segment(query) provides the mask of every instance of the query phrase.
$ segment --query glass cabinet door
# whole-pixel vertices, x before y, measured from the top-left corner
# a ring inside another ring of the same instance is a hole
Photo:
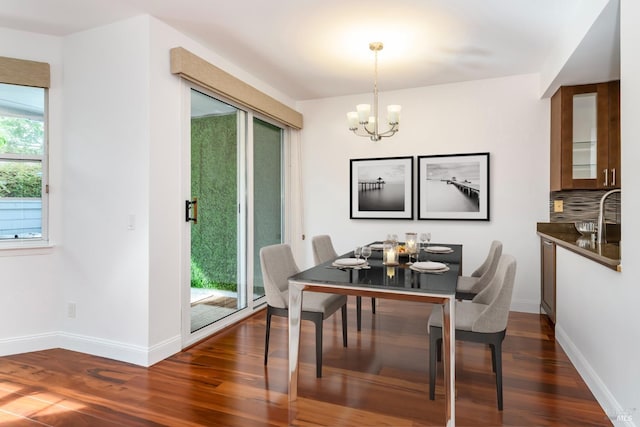
[[[572,175],[573,179],[597,179],[597,164],[598,130],[597,115],[598,97],[598,93],[582,93],[573,95],[573,129],[572,134],[573,138],[572,145],[573,153],[572,160]]]

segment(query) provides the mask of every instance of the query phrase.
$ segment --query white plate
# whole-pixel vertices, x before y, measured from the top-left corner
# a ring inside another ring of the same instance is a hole
[[[450,270],[450,268],[446,266],[444,268],[438,269],[423,269],[417,268],[413,265],[411,265],[410,268],[411,269],[418,272],[423,273],[441,273],[446,272]]]
[[[348,258],[344,258],[342,259],[336,259],[333,264],[337,266],[343,266],[347,267],[360,266],[366,264],[366,262],[364,259]]]
[[[375,243],[368,246],[373,250],[383,250],[384,244],[380,243]]]
[[[417,262],[412,264],[412,267],[419,270],[441,270],[448,267],[447,266],[447,265],[443,263],[437,262],[427,261],[425,262]]]
[[[450,247],[440,246],[430,246],[426,248],[425,247],[425,251],[437,253],[446,253],[453,252],[453,251]]]

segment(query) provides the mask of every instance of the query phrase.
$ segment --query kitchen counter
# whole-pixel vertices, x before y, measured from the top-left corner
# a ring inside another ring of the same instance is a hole
[[[599,244],[593,239],[587,236],[582,236],[575,228],[574,223],[537,223],[537,234],[553,242],[557,245],[594,261],[617,271],[621,271],[620,256],[620,247],[619,243],[609,243]]]

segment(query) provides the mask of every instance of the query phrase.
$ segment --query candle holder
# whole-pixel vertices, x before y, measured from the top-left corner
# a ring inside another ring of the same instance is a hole
[[[417,253],[418,245],[417,233],[413,232],[408,232],[410,233],[405,233],[405,245],[406,251],[409,256],[409,261],[407,262],[407,266],[413,264],[412,260],[412,256]]]
[[[386,240],[383,245],[383,264],[389,266],[398,265],[398,256],[399,258],[398,249],[398,245],[397,241],[390,240]]]

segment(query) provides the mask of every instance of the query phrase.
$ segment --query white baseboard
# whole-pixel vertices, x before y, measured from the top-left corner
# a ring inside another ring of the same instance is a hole
[[[59,332],[48,332],[50,333],[37,334],[26,336],[4,339],[0,339],[0,356],[4,356],[23,353],[45,350],[58,347]]]
[[[47,333],[0,340],[0,356],[10,355],[44,350],[56,348],[61,348],[130,363],[146,367],[150,366],[176,353],[181,351],[181,337],[177,336],[155,345],[150,348],[90,337],[62,332]]]
[[[575,344],[560,326],[556,325],[555,330],[555,335],[556,339],[563,349],[584,381],[587,385],[606,414],[610,419],[614,426],[637,427],[636,421],[632,417],[638,414],[631,414],[621,406],[591,366]]]
[[[512,300],[510,311],[529,313],[540,314],[540,301],[520,300]]]

